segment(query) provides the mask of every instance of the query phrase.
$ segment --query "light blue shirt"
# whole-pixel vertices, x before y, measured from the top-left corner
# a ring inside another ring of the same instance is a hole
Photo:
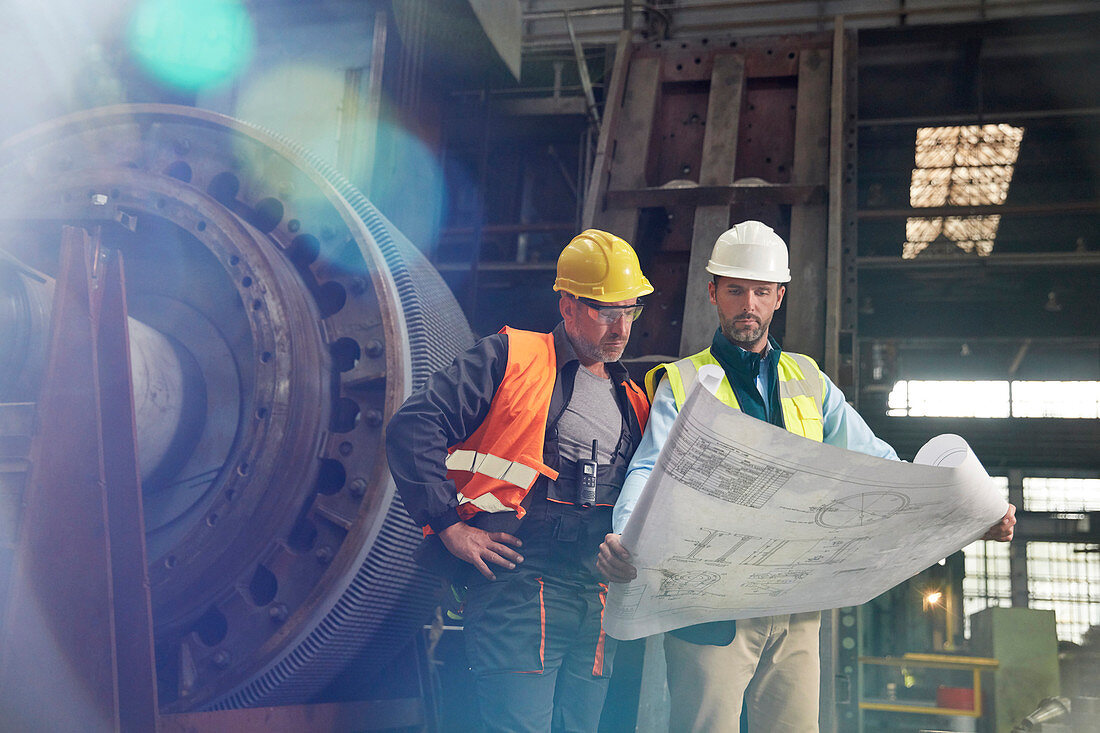
[[[613,511],[613,528],[616,533],[622,532],[648,478],[662,446],[666,441],[678,411],[667,377],[662,379],[655,394],[642,440],[632,459],[619,497]],[[875,436],[862,418],[846,401],[842,392],[823,374],[826,385],[823,413],[823,443],[881,458],[897,460],[897,455],[891,446]],[[762,367],[756,381],[757,388],[767,401],[763,376],[767,371]]]

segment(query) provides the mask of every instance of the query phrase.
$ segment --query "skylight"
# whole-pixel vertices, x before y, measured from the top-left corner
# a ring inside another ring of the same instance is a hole
[[[960,206],[1001,205],[1006,199],[1025,128],[1001,124],[978,125],[918,128],[916,136],[914,168],[912,172],[910,202],[913,208]],[[939,254],[966,252],[985,256],[992,252],[1000,220],[999,214],[982,216],[910,217],[907,221],[903,258],[910,259],[923,251]]]

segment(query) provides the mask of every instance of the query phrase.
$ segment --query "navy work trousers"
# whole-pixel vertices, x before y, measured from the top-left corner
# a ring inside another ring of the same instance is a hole
[[[615,641],[602,633],[602,617],[607,586],[597,582],[586,572],[559,574],[523,565],[512,571],[497,571],[497,581],[476,581],[468,590],[465,609],[465,634],[467,654],[474,675],[479,708],[486,731],[546,733],[546,731],[591,732],[597,729],[611,671]]]

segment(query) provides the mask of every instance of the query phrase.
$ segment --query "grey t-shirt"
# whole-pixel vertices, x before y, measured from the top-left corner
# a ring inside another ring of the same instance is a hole
[[[572,461],[591,458],[592,440],[598,440],[598,464],[609,464],[621,434],[622,418],[616,399],[614,386],[611,380],[599,377],[582,366],[578,366],[571,400],[557,423],[559,453],[562,458]]]

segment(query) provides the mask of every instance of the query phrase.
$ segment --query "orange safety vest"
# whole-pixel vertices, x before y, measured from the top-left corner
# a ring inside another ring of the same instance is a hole
[[[515,511],[518,519],[527,514],[522,502],[540,474],[556,480],[558,472],[543,463],[546,425],[557,369],[553,335],[532,332],[505,327],[501,332],[508,336],[508,359],[504,377],[493,397],[489,411],[478,429],[465,440],[450,448],[446,461],[447,477],[455,482],[458,490],[458,514],[464,522],[480,512],[498,512]],[[649,402],[645,393],[629,379],[622,384],[640,425],[644,429],[649,410]]]

